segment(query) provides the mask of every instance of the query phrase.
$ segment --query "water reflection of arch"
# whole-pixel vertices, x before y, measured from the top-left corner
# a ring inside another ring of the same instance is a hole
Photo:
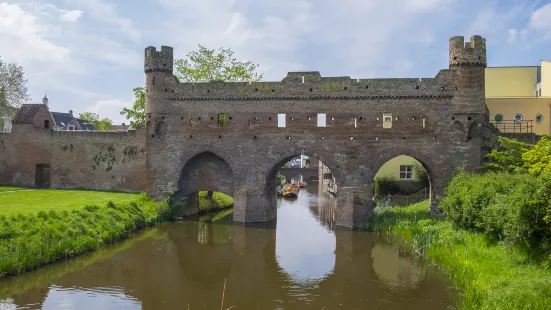
[[[216,244],[214,241],[216,230],[223,233],[229,229],[233,226],[223,223],[214,223],[198,222],[195,224],[179,225],[169,231],[168,236],[170,242],[176,244],[175,248],[178,264],[181,271],[181,276],[192,281],[195,284],[206,286],[221,285],[229,274],[232,267],[232,262],[233,250],[231,242],[221,243]]]
[[[313,216],[317,219],[320,224],[328,230],[334,231],[336,228],[336,219],[337,199],[329,195],[322,196],[316,196],[317,202],[313,203],[308,207]]]
[[[427,270],[421,265],[416,264],[414,258],[412,251],[394,242],[391,236],[380,235],[376,237],[377,241],[371,252],[372,262],[374,273],[380,284],[387,287],[392,291],[414,290],[421,286],[427,276]]]

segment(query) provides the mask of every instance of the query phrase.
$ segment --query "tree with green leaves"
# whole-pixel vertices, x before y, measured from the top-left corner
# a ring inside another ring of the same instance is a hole
[[[22,67],[17,63],[10,63],[3,61],[0,57],[0,91],[3,100],[0,103],[0,115],[5,114],[11,108],[17,108],[30,98],[26,84],[28,83]]]
[[[180,59],[175,61],[175,75],[180,82],[188,83],[207,82],[214,80],[218,80],[228,82],[256,82],[262,80],[264,74],[258,74],[256,70],[258,66],[249,61],[245,62],[241,62],[233,57],[234,52],[229,49],[220,48],[217,50],[207,48],[199,44],[198,49],[187,54],[187,59]]]
[[[79,118],[85,120],[94,125],[95,129],[99,131],[104,131],[113,130],[113,128],[112,121],[108,118],[106,118],[100,119],[99,115],[95,113],[89,112],[79,113]]]
[[[513,173],[528,172],[522,155],[534,146],[516,140],[503,137],[498,137],[498,148],[493,150],[488,154],[486,156],[487,162],[483,165],[483,170],[490,171],[503,171]]]
[[[125,116],[130,122],[130,127],[135,128],[145,125],[145,87],[137,87],[133,89],[134,95],[134,102],[132,108],[123,108],[120,114]]]
[[[551,136],[543,135],[541,139],[531,148],[526,151],[522,154],[522,159],[524,162],[524,166],[530,174],[539,175],[543,173],[547,173],[551,175]]]
[[[191,83],[208,82],[212,80],[221,80],[227,82],[240,82],[247,81],[255,82],[263,80],[263,75],[256,72],[257,66],[250,61],[244,62],[239,61],[233,56],[234,52],[229,49],[220,48],[216,50],[199,45],[197,50],[192,51],[186,55],[186,59],[175,60],[175,67],[174,74],[181,83]],[[137,87],[133,89],[134,95],[134,103],[132,108],[125,108],[121,111],[121,115],[125,115],[126,119],[130,120],[130,124],[134,128],[141,125],[145,125],[145,87]]]

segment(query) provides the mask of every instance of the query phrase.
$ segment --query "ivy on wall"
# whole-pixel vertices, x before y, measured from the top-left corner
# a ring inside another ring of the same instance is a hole
[[[219,113],[218,116],[218,121],[219,127],[225,128],[227,123],[227,117],[226,113]]]

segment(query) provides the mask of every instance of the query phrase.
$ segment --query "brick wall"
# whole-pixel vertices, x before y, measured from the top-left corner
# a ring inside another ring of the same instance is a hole
[[[49,164],[51,168],[51,188],[79,188],[130,191],[141,191],[146,188],[145,169],[145,135],[143,131],[123,133],[115,132],[90,132],[52,131],[29,124],[15,124],[11,134],[0,134],[0,184],[15,184],[34,187],[35,169],[36,164]]]

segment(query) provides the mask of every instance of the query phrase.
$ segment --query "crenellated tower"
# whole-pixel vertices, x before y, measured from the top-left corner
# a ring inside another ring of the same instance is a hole
[[[150,46],[145,48],[144,69],[146,76],[146,102],[145,107],[146,113],[149,113],[151,104],[158,98],[160,92],[164,92],[168,85],[173,79],[173,48],[168,46],[161,46],[161,50],[158,52],[155,46]]]
[[[469,121],[472,119],[482,123],[487,116],[487,108],[485,102],[485,69],[487,65],[486,58],[486,39],[478,35],[475,35],[470,37],[470,42],[464,43],[464,36],[455,36],[450,38],[449,45],[449,69],[453,71],[454,83],[453,114],[457,116],[463,115],[468,117]]]

